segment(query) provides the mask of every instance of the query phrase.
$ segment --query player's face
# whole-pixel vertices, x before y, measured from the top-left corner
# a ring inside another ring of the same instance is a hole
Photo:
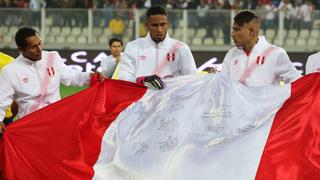
[[[114,41],[111,45],[110,49],[111,53],[114,57],[117,57],[121,55],[122,50],[122,46],[120,42],[116,41]]]
[[[166,36],[168,27],[168,20],[166,16],[164,15],[152,15],[148,18],[147,25],[147,29],[148,29],[151,36],[152,40],[158,43],[164,40]]]
[[[245,23],[241,28],[237,23],[233,23],[232,30],[232,31],[231,35],[234,42],[237,47],[241,48],[247,45],[247,44],[250,40],[250,31],[248,26],[249,25]]]
[[[25,39],[26,43],[26,47],[24,48],[19,48],[19,49],[23,56],[33,61],[37,61],[41,59],[42,57],[42,47],[41,40],[39,36],[40,35],[33,35],[35,36],[31,36]]]

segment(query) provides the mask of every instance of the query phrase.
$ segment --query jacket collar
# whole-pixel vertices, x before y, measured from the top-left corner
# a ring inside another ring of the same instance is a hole
[[[33,61],[25,57],[21,54],[20,54],[18,58],[24,63],[30,65],[36,64],[38,62],[42,60],[34,61]]]
[[[258,53],[264,50],[266,46],[270,45],[269,44],[266,40],[264,36],[259,36],[258,38],[258,42],[253,46],[250,52],[250,54],[257,53]],[[245,53],[243,49],[242,48],[238,48],[239,50],[244,52]]]
[[[150,33],[148,32],[146,36],[146,38],[150,44],[156,47],[158,44],[158,47],[161,47],[166,46],[167,43],[169,38],[170,38],[168,32],[166,35],[165,39],[162,41],[158,43],[154,42],[151,37]]]
[[[265,49],[265,46],[269,44],[266,40],[264,36],[259,36],[258,38],[258,42],[254,45],[251,51],[251,53],[260,52]]]

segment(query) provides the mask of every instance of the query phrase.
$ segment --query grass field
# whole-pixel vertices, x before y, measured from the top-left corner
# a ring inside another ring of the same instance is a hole
[[[77,87],[67,86],[61,85],[60,88],[61,97],[63,98],[69,96],[82,90],[88,87]]]

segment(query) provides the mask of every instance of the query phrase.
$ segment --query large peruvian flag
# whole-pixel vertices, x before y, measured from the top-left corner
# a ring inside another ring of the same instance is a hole
[[[230,180],[249,180],[253,179],[272,180],[320,180],[320,74],[311,74],[290,85],[279,87],[247,87],[222,75],[204,75],[179,77],[165,80],[166,89],[159,91],[148,90],[144,87],[128,82],[108,80],[29,115],[8,126],[0,142],[0,179],[49,180],[79,179],[132,180],[209,180],[213,179]]]

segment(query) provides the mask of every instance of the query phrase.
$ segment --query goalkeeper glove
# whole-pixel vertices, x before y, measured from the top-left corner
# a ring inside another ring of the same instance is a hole
[[[146,85],[146,86],[151,85],[157,90],[163,89],[164,88],[163,83],[160,78],[160,77],[156,75],[152,75],[150,76],[145,76],[137,78],[136,82],[139,83]]]

